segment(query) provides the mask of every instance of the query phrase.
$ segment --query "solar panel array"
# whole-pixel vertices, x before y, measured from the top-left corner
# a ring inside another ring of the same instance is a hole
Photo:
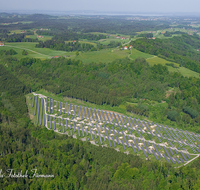
[[[37,96],[33,96],[32,100],[32,108],[34,109],[34,113],[37,117],[36,123],[63,133],[70,130],[69,134],[81,137],[87,136],[92,142],[101,145],[107,145],[111,147],[115,147],[120,148],[121,151],[126,150],[132,151],[132,153],[136,153],[142,151],[145,157],[150,157],[156,159],[156,160],[163,159],[170,163],[176,164],[184,163],[193,158],[196,154],[200,152],[200,135],[186,131],[176,129],[171,127],[160,125],[159,124],[129,117],[116,113],[97,109],[80,106],[69,103],[58,102],[48,97],[44,99]],[[54,103],[56,102],[56,108],[54,111]]]

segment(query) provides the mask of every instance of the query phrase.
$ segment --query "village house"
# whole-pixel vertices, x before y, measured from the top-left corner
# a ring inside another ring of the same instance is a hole
[[[130,49],[134,46],[130,45],[129,49]]]
[[[4,46],[4,43],[0,42],[0,46]]]
[[[124,50],[127,50],[129,48],[126,46],[124,46]]]

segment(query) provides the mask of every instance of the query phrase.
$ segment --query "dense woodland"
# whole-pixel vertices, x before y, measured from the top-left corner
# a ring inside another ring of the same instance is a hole
[[[77,51],[89,51],[89,50],[93,51],[97,51],[98,50],[94,47],[95,46],[87,43],[71,42],[66,43],[63,41],[56,41],[52,40],[48,40],[44,42],[39,42],[39,44],[35,44],[37,45],[34,47],[41,48],[49,48],[57,50],[68,51],[66,52]]]
[[[0,91],[1,95],[0,100],[0,139],[1,143],[0,154],[0,167],[4,175],[7,176],[6,169],[11,168],[17,173],[22,169],[23,175],[27,169],[28,178],[0,178],[0,189],[17,189],[21,190],[26,189],[86,189],[90,190],[97,189],[122,189],[126,190],[133,189],[175,189],[196,189],[200,186],[199,173],[200,160],[198,158],[192,165],[176,169],[166,163],[162,163],[142,160],[136,156],[119,153],[113,149],[94,146],[89,143],[73,139],[70,137],[60,135],[41,127],[34,126],[28,117],[27,107],[24,95],[32,90],[12,75],[0,64]],[[37,174],[50,175],[54,175],[54,178],[31,178],[33,175],[32,169],[37,169]]]
[[[28,38],[26,38],[26,35],[30,35],[26,33],[18,34],[14,34],[4,33],[0,33],[0,41],[9,42],[38,42],[38,41],[37,37],[36,39]]]
[[[133,47],[143,52],[158,56],[166,59],[173,62],[179,63],[180,65],[190,69],[199,73],[200,73],[200,63],[199,65],[200,59],[200,52],[196,50],[200,48],[200,38],[196,33],[192,36],[191,36],[187,34],[182,34],[182,36],[174,36],[173,38],[165,39],[160,39],[156,38],[155,40],[144,38],[133,41],[130,43],[134,46]]]

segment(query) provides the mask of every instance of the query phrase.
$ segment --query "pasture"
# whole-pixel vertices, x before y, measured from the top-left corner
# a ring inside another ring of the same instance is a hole
[[[38,38],[38,40],[43,41],[43,42],[47,40],[51,40],[53,36],[42,35],[40,35],[44,37],[42,38]],[[36,39],[37,37],[37,35],[26,35],[26,38]]]
[[[78,60],[84,61],[82,62],[85,63],[89,63],[94,62],[98,63],[101,62],[108,63],[113,61],[117,59],[121,59],[127,57],[129,55],[130,51],[125,50],[125,51],[117,49],[102,49],[104,50],[96,51],[91,51],[82,53],[80,52],[79,56],[72,57]]]
[[[54,50],[47,48],[35,48],[35,45],[38,43],[36,42],[19,42],[15,43],[6,43],[5,46],[0,47],[0,50],[6,50],[13,49],[19,54],[13,56],[19,58],[30,57],[43,59],[47,59],[52,57],[53,56],[66,56],[73,55],[76,53],[70,52],[60,51]],[[28,55],[22,55],[22,51],[24,50],[26,50],[28,51]]]

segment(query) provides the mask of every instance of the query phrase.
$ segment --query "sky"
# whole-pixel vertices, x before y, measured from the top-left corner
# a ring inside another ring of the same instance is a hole
[[[141,12],[146,13],[144,12],[155,13],[200,13],[200,0],[0,0],[0,11],[19,10],[23,10],[42,11],[40,10],[49,11],[85,11],[89,10],[93,11],[110,12],[131,12],[136,13]]]

